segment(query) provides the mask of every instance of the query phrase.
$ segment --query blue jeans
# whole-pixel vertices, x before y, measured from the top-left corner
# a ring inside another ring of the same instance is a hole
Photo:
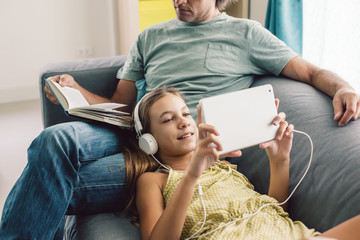
[[[101,124],[97,125],[80,122],[57,124],[44,130],[32,143],[28,150],[28,163],[20,177],[9,194],[4,206],[0,228],[0,239],[47,239],[53,239],[57,230],[61,226],[62,220],[65,214],[73,215],[90,214],[119,211],[124,206],[125,172],[125,162],[121,150],[122,140],[118,128]]]

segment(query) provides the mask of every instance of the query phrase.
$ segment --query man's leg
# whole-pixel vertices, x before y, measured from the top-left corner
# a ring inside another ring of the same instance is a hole
[[[87,199],[87,196],[79,196],[77,188],[81,188],[82,182],[87,182],[87,178],[92,178],[96,181],[103,181],[96,184],[100,186],[113,186],[106,192],[115,191],[120,195],[124,185],[122,175],[124,171],[118,172],[118,178],[114,178],[112,174],[104,175],[99,179],[94,176],[99,176],[97,171],[91,173],[81,174],[84,170],[98,159],[117,153],[121,151],[121,138],[117,128],[107,127],[103,125],[94,125],[78,122],[60,124],[46,129],[33,142],[28,150],[28,163],[23,172],[11,191],[5,203],[0,228],[0,239],[52,239],[72,199],[76,195],[75,203],[71,205],[71,211],[75,211],[74,207],[80,207],[81,205],[92,206],[91,199]],[[106,201],[106,196],[113,197],[111,193],[106,193],[101,200]],[[103,188],[98,188],[98,194],[102,195]],[[123,160],[119,159],[118,164],[123,164]],[[103,165],[108,165],[108,161],[104,161]],[[97,166],[102,165],[100,160]],[[95,167],[89,170],[94,171]],[[107,175],[111,180],[107,180]]]
[[[120,212],[125,206],[126,197],[125,192],[126,175],[125,168],[125,161],[122,153],[118,153],[101,159],[96,161],[89,161],[81,163],[80,171],[78,173],[79,179],[79,183],[73,190],[73,197],[70,203],[66,214],[71,215],[85,215],[112,212]]]

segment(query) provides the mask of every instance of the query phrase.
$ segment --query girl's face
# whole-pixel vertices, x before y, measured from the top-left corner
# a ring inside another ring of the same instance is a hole
[[[171,94],[168,94],[153,103],[149,110],[150,124],[150,131],[157,141],[159,148],[158,152],[160,156],[180,156],[186,154],[195,150],[197,137],[197,129],[196,124],[190,113],[189,109],[183,100],[178,96]]]

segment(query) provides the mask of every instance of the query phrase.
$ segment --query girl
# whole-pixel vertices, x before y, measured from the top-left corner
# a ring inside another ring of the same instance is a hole
[[[198,112],[198,127],[193,119],[185,102],[180,93],[175,88],[158,88],[144,97],[135,108],[134,119],[137,130],[138,137],[144,137],[150,146],[142,147],[151,157],[138,150],[137,145],[129,146],[127,153],[127,175],[131,193],[128,208],[134,213],[138,213],[142,239],[188,239],[192,238],[201,239],[299,239],[319,235],[315,230],[309,229],[300,222],[293,222],[285,211],[286,205],[281,207],[277,202],[283,202],[288,196],[290,152],[292,144],[293,132],[293,125],[286,123],[284,113],[279,113],[272,124],[280,125],[275,140],[259,145],[266,150],[269,159],[271,172],[269,191],[267,195],[261,195],[253,190],[253,187],[243,175],[235,170],[234,166],[219,160],[218,151],[222,150],[221,144],[217,138],[219,134],[214,126],[202,123],[199,108]],[[359,235],[360,217],[358,216],[326,232],[321,236],[348,239],[356,239]],[[241,156],[241,151],[236,151],[226,156]],[[265,204],[268,204],[256,214],[252,214]],[[136,189],[130,187],[136,182]],[[276,106],[280,103],[276,99]],[[215,143],[216,148],[210,146]]]

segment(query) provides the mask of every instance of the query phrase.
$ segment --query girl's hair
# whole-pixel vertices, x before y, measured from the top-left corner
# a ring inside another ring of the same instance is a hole
[[[155,171],[159,168],[159,164],[150,156],[148,155],[139,148],[136,136],[137,136],[134,129],[133,129],[127,133],[125,137],[126,141],[125,146],[123,153],[125,158],[126,172],[126,179],[127,201],[125,209],[133,221],[134,224],[138,223],[138,215],[136,209],[135,199],[136,189],[136,183],[139,176],[145,172]],[[179,97],[185,101],[183,97],[179,91],[175,88],[171,88],[165,86],[154,90],[145,96],[141,101],[139,107],[138,113],[141,124],[142,122],[143,129],[142,134],[150,132],[150,122],[149,111],[151,106],[158,100],[166,95],[171,94]]]
[[[216,6],[220,11],[224,11],[226,8],[232,4],[236,3],[239,0],[216,0]]]

